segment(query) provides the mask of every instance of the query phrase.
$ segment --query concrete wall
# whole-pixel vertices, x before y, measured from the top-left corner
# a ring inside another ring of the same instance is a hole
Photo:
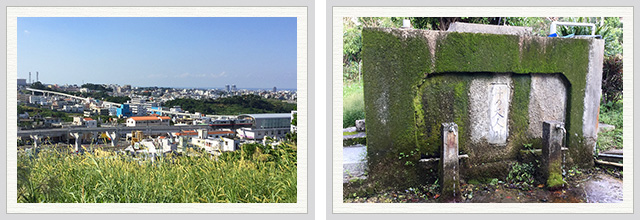
[[[529,116],[529,122],[528,135],[533,138],[542,138],[542,125],[543,121],[556,121],[565,122],[566,117],[567,93],[566,82],[561,74],[532,74],[531,81],[531,88],[529,108],[528,110]]]
[[[455,121],[459,126],[460,138],[460,152],[469,154],[468,167],[478,167],[486,163],[507,160],[514,160],[517,152],[525,144],[541,145],[541,120],[557,120],[566,122],[568,134],[567,145],[569,149],[566,159],[573,164],[584,166],[592,166],[592,151],[597,123],[597,113],[600,92],[595,88],[600,88],[597,63],[602,61],[603,40],[590,39],[567,39],[497,34],[448,32],[402,29],[371,28],[363,30],[363,73],[369,173],[371,178],[384,185],[409,185],[419,181],[429,174],[416,165],[421,156],[439,155],[439,124]],[[490,121],[497,118],[490,114],[500,108],[507,116],[504,129],[491,127]],[[499,101],[508,103],[506,109],[491,103]],[[493,89],[505,95],[492,95]]]

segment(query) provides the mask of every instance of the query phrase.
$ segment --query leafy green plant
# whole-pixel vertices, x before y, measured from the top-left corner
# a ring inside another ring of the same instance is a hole
[[[511,168],[511,169],[507,177],[507,182],[514,183],[522,182],[523,183],[532,184],[534,181],[535,166],[529,163],[520,163],[516,162]]]
[[[419,158],[416,157],[420,155],[420,152],[418,148],[414,149],[416,150],[412,150],[408,153],[400,152],[398,156],[398,159],[401,160],[405,160],[404,166],[415,166],[415,164]]]

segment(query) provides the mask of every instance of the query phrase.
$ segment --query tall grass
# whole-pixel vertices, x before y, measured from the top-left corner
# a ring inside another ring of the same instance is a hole
[[[344,128],[352,126],[355,126],[355,120],[363,119],[365,118],[364,109],[364,105],[363,84],[361,80],[360,81],[350,82],[345,82],[345,85],[343,87],[343,126]]]
[[[37,154],[20,150],[18,154],[18,202],[99,203],[295,203],[297,199],[297,168],[295,146],[283,145],[275,149],[245,145],[248,148],[234,152],[226,152],[217,160],[208,154],[197,152],[192,153],[188,156],[171,155],[158,158],[154,161],[142,160],[113,152],[97,150],[93,153],[73,154],[51,148],[42,149]]]

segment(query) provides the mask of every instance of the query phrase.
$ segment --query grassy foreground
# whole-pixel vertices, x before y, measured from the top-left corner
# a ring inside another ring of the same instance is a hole
[[[189,156],[171,156],[159,157],[153,163],[149,160],[142,160],[121,154],[97,150],[93,152],[80,155],[47,148],[41,150],[35,155],[20,149],[18,153],[18,202],[99,203],[295,203],[297,199],[297,176],[296,147],[289,145],[282,145],[273,149],[259,145],[243,145],[243,150],[224,153],[217,161],[208,154],[196,152]]]

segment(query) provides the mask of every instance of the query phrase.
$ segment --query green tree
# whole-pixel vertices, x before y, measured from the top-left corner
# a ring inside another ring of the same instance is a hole
[[[43,85],[40,81],[38,81],[33,83],[30,86],[30,88],[44,90],[49,89]]]
[[[590,23],[596,25],[595,35],[600,35],[605,41],[605,55],[609,56],[618,54],[622,54],[623,35],[622,30],[622,20],[618,17],[565,17],[557,19],[561,21],[583,23]],[[564,36],[572,34],[579,35],[590,35],[591,33],[590,27],[578,26],[558,26],[558,33],[560,36]]]
[[[294,116],[293,117],[291,123],[292,125],[297,126],[297,113],[292,115]]]
[[[403,17],[345,17],[343,20],[343,78],[349,81],[357,81],[361,79],[361,58],[362,38],[361,34],[363,27],[384,27],[389,28],[391,27],[396,28],[402,26]]]

